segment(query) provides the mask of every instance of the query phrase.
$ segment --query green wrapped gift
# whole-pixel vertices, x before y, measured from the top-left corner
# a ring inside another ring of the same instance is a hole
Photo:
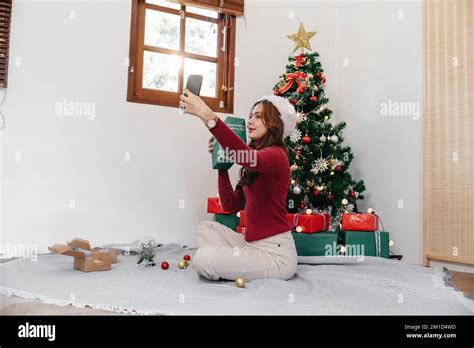
[[[238,218],[236,213],[234,214],[215,214],[214,217],[214,221],[218,222],[230,228],[235,231],[237,230],[237,225],[238,227],[240,223],[240,219],[239,216]]]
[[[212,152],[212,165],[213,169],[227,169],[231,168],[234,162],[229,159],[226,155],[225,151],[220,144],[216,142]],[[228,116],[224,121],[228,126],[238,136],[246,143],[245,119]]]
[[[327,231],[325,232],[320,232],[308,234],[304,233],[292,232],[295,243],[298,256],[328,256],[337,255],[338,251],[338,231]]]
[[[358,231],[341,231],[341,242],[346,248],[346,255],[358,256],[362,255],[367,256],[377,256],[387,258],[389,258],[389,232],[383,231],[368,232]]]

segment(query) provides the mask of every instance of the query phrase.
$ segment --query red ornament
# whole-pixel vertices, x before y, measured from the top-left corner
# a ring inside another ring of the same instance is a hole
[[[352,198],[356,198],[356,192],[355,191],[351,191],[350,194],[350,195]]]
[[[300,203],[300,208],[303,209],[305,208],[305,203],[303,202]]]
[[[316,75],[317,78],[320,79],[322,78],[322,73],[321,72],[317,72]]]
[[[311,102],[315,103],[317,101],[317,97],[315,96],[311,96],[310,99]]]
[[[301,148],[297,148],[299,149],[296,149],[296,154],[301,155]]]
[[[341,172],[343,168],[341,167],[343,166],[337,165],[335,168],[335,169],[337,172]]]
[[[309,144],[311,142],[311,138],[307,135],[306,134],[303,138],[303,143],[305,144]]]
[[[318,190],[314,190],[313,192],[313,196],[316,197],[320,194],[320,191]]]
[[[274,95],[279,96],[281,94],[280,91],[276,90],[275,92],[274,90]]]
[[[169,263],[165,261],[166,262],[162,262],[161,264],[161,267],[163,270],[167,270],[169,267]]]
[[[187,254],[183,256],[183,259],[187,261],[190,261],[191,259],[190,255],[187,255]]]
[[[324,76],[322,79],[322,83],[325,84],[326,83],[326,79]]]
[[[298,101],[296,98],[294,98],[290,100],[290,103],[294,105],[296,105]]]
[[[334,197],[330,192],[327,196],[327,200],[329,201],[333,201],[334,199]]]

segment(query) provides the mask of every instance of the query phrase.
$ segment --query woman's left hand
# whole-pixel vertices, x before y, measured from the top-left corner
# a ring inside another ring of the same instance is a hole
[[[179,102],[180,107],[184,109],[184,113],[196,116],[205,122],[212,117],[210,116],[213,115],[213,112],[203,100],[198,96],[190,92],[189,89],[184,89],[187,96],[183,95],[180,96],[180,104]]]

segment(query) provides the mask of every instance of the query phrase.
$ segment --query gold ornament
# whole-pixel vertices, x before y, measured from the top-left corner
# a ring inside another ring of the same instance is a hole
[[[344,205],[347,205],[348,204],[348,200],[344,198],[342,201],[343,206]]]
[[[294,172],[298,170],[299,169],[298,165],[294,164],[290,167],[292,173],[293,172]]]
[[[334,171],[332,171],[331,170],[330,175],[334,175]]]
[[[245,286],[245,282],[244,278],[240,277],[239,277],[235,279],[235,285],[239,288],[244,288]]]
[[[324,188],[324,186],[318,186],[315,188],[319,191],[322,191]]]
[[[301,52],[304,53],[304,48],[305,48],[312,51],[311,46],[309,40],[318,32],[306,32],[304,27],[302,23],[301,22],[298,32],[294,34],[286,36],[290,39],[295,42],[295,46],[293,52],[293,53],[299,49],[301,48]]]
[[[335,164],[334,163],[337,161],[333,158],[332,157],[329,161],[331,166]]]
[[[303,230],[301,226],[297,226],[296,228],[296,232],[301,233],[302,231]]]
[[[184,260],[181,260],[179,263],[178,267],[180,268],[178,269],[186,269],[188,266],[188,261]]]
[[[311,215],[312,214],[312,210],[308,208],[307,210],[306,208],[306,214]]]
[[[367,213],[371,214],[375,212],[374,211],[372,208],[368,208]]]
[[[312,180],[307,180],[307,186],[312,187],[314,186],[314,181]]]

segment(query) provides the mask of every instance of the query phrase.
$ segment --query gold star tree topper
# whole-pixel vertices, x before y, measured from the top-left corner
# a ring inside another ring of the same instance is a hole
[[[304,27],[302,23],[301,23],[298,31],[296,34],[288,35],[287,37],[296,43],[294,48],[293,53],[296,51],[300,48],[301,48],[301,52],[304,53],[304,48],[311,50],[311,46],[309,40],[318,32],[306,32]]]

